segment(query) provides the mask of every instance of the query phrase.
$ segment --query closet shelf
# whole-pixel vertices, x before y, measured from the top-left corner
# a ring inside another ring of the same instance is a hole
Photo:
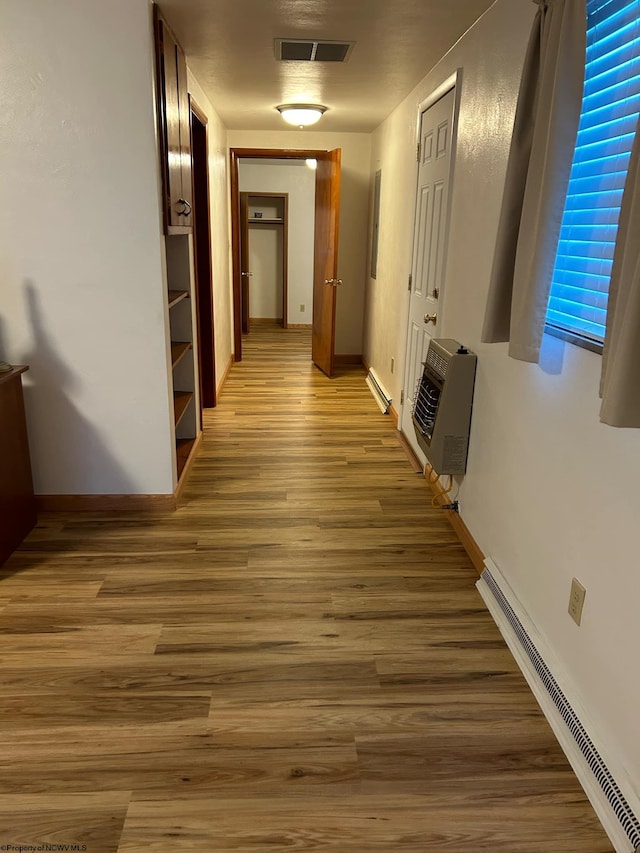
[[[168,302],[169,308],[171,308],[183,299],[188,298],[189,294],[187,290],[168,290]]]
[[[194,395],[193,392],[174,391],[174,404],[175,426],[177,427]]]
[[[171,350],[172,368],[175,368],[181,360],[192,348],[192,344],[189,342],[175,342],[171,341]]]
[[[268,219],[260,218],[262,219],[254,218],[250,218],[248,221],[250,225],[256,224],[261,225],[268,224],[266,225],[277,224],[283,224],[284,220],[281,218],[272,218]]]
[[[178,480],[179,480],[190,456],[196,442],[196,438],[191,438],[187,439],[176,439],[176,452],[177,474]]]

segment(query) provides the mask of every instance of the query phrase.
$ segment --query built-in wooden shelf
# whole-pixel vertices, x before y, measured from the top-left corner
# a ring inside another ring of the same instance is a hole
[[[176,452],[177,474],[179,480],[196,442],[196,438],[191,438],[187,439],[176,439]]]
[[[187,408],[194,395],[193,392],[174,391],[174,403],[175,425],[177,427]]]
[[[272,218],[268,219],[262,218],[249,218],[249,224],[283,224],[284,220],[281,218]]]
[[[171,352],[172,366],[174,369],[181,360],[192,348],[192,344],[189,342],[171,342]]]
[[[184,290],[168,290],[168,300],[169,308],[171,308],[183,299],[187,298],[189,296],[188,291]]]

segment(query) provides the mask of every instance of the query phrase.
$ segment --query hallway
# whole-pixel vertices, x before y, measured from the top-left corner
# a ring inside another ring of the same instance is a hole
[[[432,508],[429,484],[410,467],[390,419],[380,414],[358,367],[342,368],[331,381],[310,365],[310,331],[288,331],[260,324],[244,342],[244,361],[234,366],[215,409],[206,414],[205,439],[176,514],[47,515],[0,574],[0,631],[2,642],[0,844],[85,843],[87,853],[311,851],[411,853],[608,853],[612,848],[474,586],[477,575],[441,511]]]

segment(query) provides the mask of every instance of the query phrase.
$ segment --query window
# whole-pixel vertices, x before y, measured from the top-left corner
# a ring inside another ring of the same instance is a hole
[[[576,342],[598,349],[604,339],[608,293],[622,195],[640,108],[640,0],[587,0],[587,45],[585,83],[580,122],[554,270],[547,316],[547,331],[561,334]]]

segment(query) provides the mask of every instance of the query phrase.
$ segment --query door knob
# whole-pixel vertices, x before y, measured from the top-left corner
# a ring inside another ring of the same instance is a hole
[[[251,272],[241,272],[241,276],[246,277],[252,277],[253,273]]]
[[[325,284],[331,285],[335,287],[340,285],[344,282],[340,279],[327,279],[326,281],[325,279]]]
[[[424,317],[424,323],[433,323],[435,326],[437,322],[437,313],[433,314],[425,314]]]

